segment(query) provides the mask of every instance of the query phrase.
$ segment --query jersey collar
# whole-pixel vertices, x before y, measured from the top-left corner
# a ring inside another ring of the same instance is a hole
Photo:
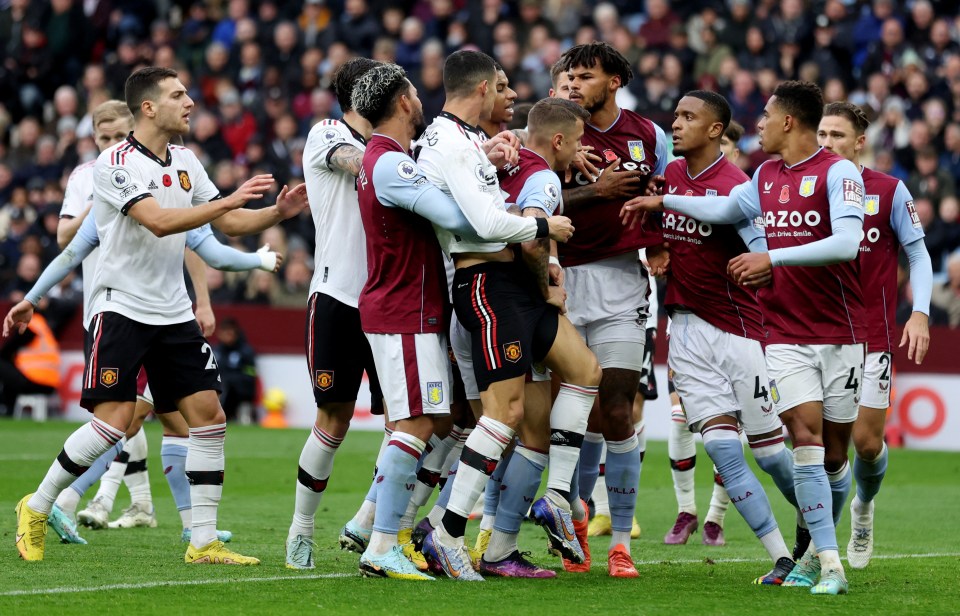
[[[687,166],[686,173],[688,179],[696,181],[701,178],[711,170],[715,168],[721,161],[724,157],[722,152],[719,157],[712,163],[698,174],[695,177],[690,175],[689,168]]]
[[[793,169],[802,165],[814,159],[824,151],[824,148],[820,147],[817,151],[806,159],[797,162],[792,165],[783,165],[787,169]]]
[[[481,129],[467,123],[458,117],[451,113],[446,111],[441,111],[438,117],[443,117],[453,122],[463,128],[464,130],[469,131],[481,136],[485,135],[485,132]]]
[[[367,145],[367,140],[357,131],[344,120],[341,119],[341,121],[349,130],[353,136],[357,140],[364,145]]]
[[[139,151],[144,155],[158,164],[163,167],[168,167],[172,165],[172,153],[168,144],[166,152],[167,156],[165,161],[161,159],[133,136],[132,130],[127,137],[127,141],[133,145]]]

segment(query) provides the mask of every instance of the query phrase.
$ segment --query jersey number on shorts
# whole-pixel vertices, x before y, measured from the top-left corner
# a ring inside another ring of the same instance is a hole
[[[856,377],[856,368],[851,367],[846,384],[843,388],[852,390],[855,392],[859,389],[859,381]]]
[[[878,380],[885,381],[890,381],[890,367],[891,359],[889,353],[882,353],[879,358],[879,362],[883,367],[883,371]]]
[[[204,343],[201,347],[201,353],[205,353],[209,355],[205,369],[208,370],[217,370],[217,365],[215,357],[211,347],[208,343]]]
[[[754,398],[756,399],[763,398],[764,402],[768,402],[769,400],[768,390],[764,387],[762,387],[759,376],[756,376]]]

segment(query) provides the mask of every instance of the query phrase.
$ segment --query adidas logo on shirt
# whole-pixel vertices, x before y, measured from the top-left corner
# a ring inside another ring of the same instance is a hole
[[[156,190],[159,188],[158,187],[154,180],[151,180],[148,185],[148,190]]]

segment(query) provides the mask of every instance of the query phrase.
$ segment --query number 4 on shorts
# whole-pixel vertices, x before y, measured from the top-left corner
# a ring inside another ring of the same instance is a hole
[[[766,387],[762,387],[759,376],[757,376],[755,382],[755,387],[754,398],[756,399],[763,398],[764,402],[768,402],[769,398],[768,391]]]

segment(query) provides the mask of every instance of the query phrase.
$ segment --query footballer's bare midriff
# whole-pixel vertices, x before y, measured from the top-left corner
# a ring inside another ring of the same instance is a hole
[[[455,268],[464,268],[484,263],[493,262],[510,262],[514,261],[514,251],[509,247],[505,247],[499,251],[491,253],[470,252],[460,253],[453,253]]]

